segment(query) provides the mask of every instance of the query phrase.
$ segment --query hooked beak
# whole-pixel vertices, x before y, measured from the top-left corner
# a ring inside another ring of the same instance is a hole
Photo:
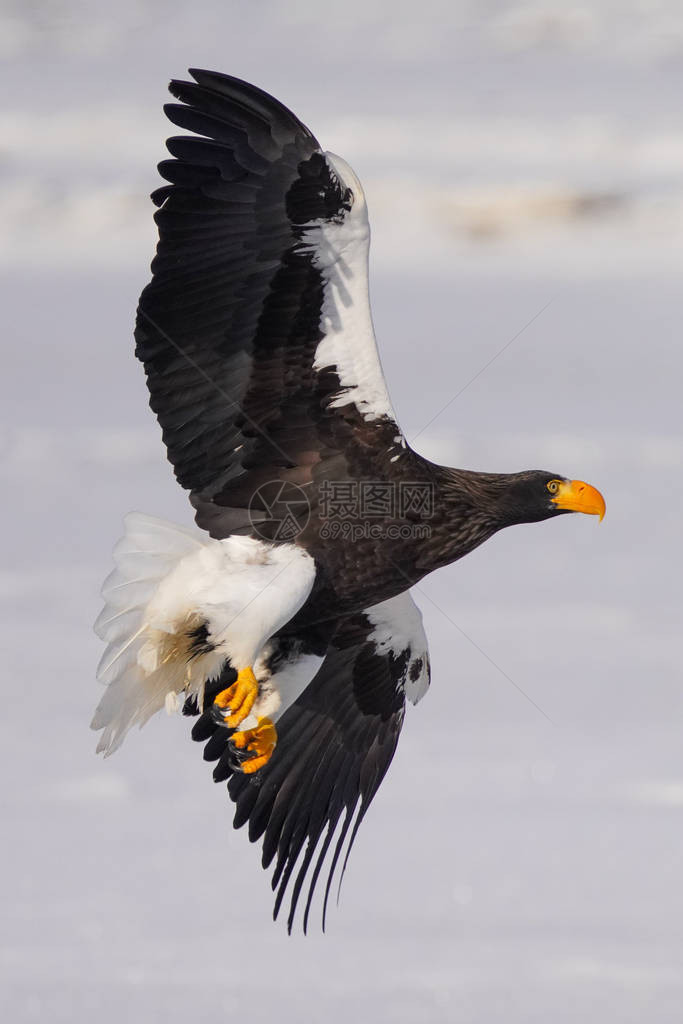
[[[606,506],[602,494],[595,488],[580,480],[567,480],[561,484],[556,495],[550,499],[559,509],[593,515],[598,515],[601,522],[605,514]]]

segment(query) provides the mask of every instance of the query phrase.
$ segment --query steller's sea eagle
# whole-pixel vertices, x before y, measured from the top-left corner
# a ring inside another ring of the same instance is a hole
[[[172,157],[158,165],[166,184],[153,193],[159,237],[151,281],[140,296],[134,337],[170,461],[196,512],[197,531],[139,514],[130,514],[103,592],[105,607],[95,627],[107,644],[97,675],[107,685],[91,725],[102,732],[97,751],[114,752],[129,729],[165,706],[198,716],[192,732],[236,806],[235,828],[248,824],[250,840],[263,839],[263,866],[274,863],[275,916],[289,887],[289,929],[305,882],[304,930],[317,880],[327,857],[323,920],[335,869],[342,864],[395,752],[408,698],[416,704],[430,680],[427,640],[409,588],[426,574],[469,553],[503,527],[545,520],[571,511],[604,515],[604,498],[590,485],[543,470],[498,475],[441,467],[412,451],[395,420],[376,350],[368,294],[369,227],[363,189],[344,159],[323,151],[313,134],[281,103],[251,84],[217,73],[192,69],[192,82],[172,81],[168,118],[191,135],[171,137],[167,144]]]

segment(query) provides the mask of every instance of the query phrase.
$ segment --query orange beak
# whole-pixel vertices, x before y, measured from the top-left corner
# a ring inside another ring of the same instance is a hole
[[[556,495],[550,499],[558,508],[570,511],[579,512],[591,515],[598,515],[601,522],[605,514],[606,506],[602,494],[595,488],[579,479],[571,481],[564,481],[560,486]]]

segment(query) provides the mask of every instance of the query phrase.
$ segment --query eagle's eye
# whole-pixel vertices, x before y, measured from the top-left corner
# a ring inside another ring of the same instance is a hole
[[[546,486],[549,492],[553,494],[557,493],[560,486],[561,481],[555,479],[548,482]]]

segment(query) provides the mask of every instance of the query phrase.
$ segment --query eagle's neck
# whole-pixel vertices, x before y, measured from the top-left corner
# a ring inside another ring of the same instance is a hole
[[[430,540],[424,544],[424,557],[429,571],[457,560],[473,550],[505,526],[512,525],[506,506],[505,496],[516,475],[480,473],[446,467],[434,466],[433,471],[435,492],[434,515]]]

